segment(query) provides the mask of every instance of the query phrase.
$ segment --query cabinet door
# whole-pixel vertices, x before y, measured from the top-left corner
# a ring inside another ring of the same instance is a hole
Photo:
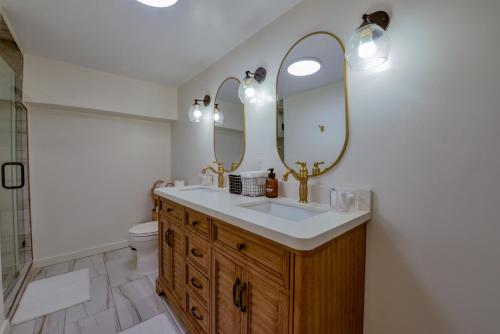
[[[168,288],[171,288],[172,276],[172,248],[170,247],[172,230],[171,227],[172,224],[168,221],[164,215],[160,214],[159,249],[159,253],[160,257],[159,262],[159,274],[162,279],[167,282]]]
[[[184,234],[182,229],[174,223],[170,224],[171,236],[171,250],[172,262],[171,273],[172,277],[171,282],[171,291],[174,296],[179,304],[184,310],[185,304],[185,289],[186,285],[185,280],[184,247]]]
[[[239,308],[236,304],[239,297],[239,288],[242,283],[241,276],[241,268],[236,264],[227,258],[215,252],[213,254],[213,309],[213,322],[214,333],[221,334],[236,334],[241,333],[241,312]]]
[[[288,333],[289,323],[289,297],[279,286],[267,280],[261,275],[251,270],[245,270],[243,273],[243,284],[241,288],[242,300],[242,333],[249,334],[283,334]]]

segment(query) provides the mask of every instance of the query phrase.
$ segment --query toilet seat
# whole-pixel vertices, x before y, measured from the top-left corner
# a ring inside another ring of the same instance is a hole
[[[141,237],[147,237],[154,236],[158,235],[158,222],[156,221],[151,221],[153,222],[149,222],[135,225],[129,229],[129,236],[134,238]]]

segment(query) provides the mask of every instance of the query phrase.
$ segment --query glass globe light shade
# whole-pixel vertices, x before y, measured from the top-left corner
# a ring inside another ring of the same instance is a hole
[[[257,94],[256,87],[259,83],[252,77],[248,77],[244,79],[243,79],[240,85],[238,93],[240,99],[243,104],[251,103],[255,103],[257,100]]]
[[[194,103],[191,107],[189,111],[189,119],[191,122],[198,123],[200,122],[203,116],[200,106],[198,103]]]
[[[224,120],[224,116],[222,112],[220,111],[218,107],[215,107],[213,117],[213,119],[216,125],[223,125]]]
[[[346,54],[347,61],[353,70],[364,70],[376,67],[386,62],[388,58],[390,50],[390,40],[385,30],[377,24],[371,23],[358,28],[350,38]]]
[[[175,4],[178,0],[136,0],[139,2],[146,5],[154,7],[169,7]]]

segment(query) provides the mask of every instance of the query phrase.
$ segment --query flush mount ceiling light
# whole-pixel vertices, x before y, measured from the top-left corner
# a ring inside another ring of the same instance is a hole
[[[290,75],[297,76],[308,76],[313,74],[317,72],[321,69],[321,63],[318,58],[310,57],[306,57],[304,58],[300,58],[296,60],[291,64],[289,66],[287,70]]]
[[[267,72],[263,67],[259,67],[254,73],[247,71],[245,73],[245,78],[241,82],[238,93],[240,99],[243,104],[251,103],[255,103],[257,100],[257,92],[256,87],[265,80]]]
[[[189,119],[191,122],[198,123],[203,119],[204,114],[201,109],[201,104],[200,106],[199,102],[203,102],[203,105],[206,107],[210,104],[211,98],[209,95],[204,95],[206,96],[202,99],[195,99],[194,102],[189,111]]]
[[[362,15],[363,22],[356,30],[350,39],[346,54],[346,58],[350,66],[354,70],[364,70],[376,67],[386,62],[388,58],[390,49],[390,40],[386,31],[390,21],[389,15],[383,11],[379,11],[369,14]]]
[[[136,0],[139,2],[146,5],[154,7],[169,7],[175,4],[178,0]]]
[[[213,119],[216,125],[223,125],[224,117],[223,113],[222,112],[219,108],[219,105],[217,104],[215,104],[214,112],[213,117]]]

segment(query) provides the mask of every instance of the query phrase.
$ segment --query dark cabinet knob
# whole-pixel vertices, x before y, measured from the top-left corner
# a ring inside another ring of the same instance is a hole
[[[244,243],[237,243],[237,245],[236,246],[238,251],[241,251],[246,248],[246,244]]]
[[[191,248],[191,254],[196,257],[200,258],[203,257],[203,253],[202,255],[197,249],[193,248],[192,250]]]
[[[166,211],[168,213],[172,212],[174,210],[171,208],[167,208]]]
[[[200,224],[199,223],[198,221],[192,221],[191,224],[194,228],[195,227]]]
[[[203,286],[199,283],[198,282],[195,278],[191,278],[191,283],[194,287],[198,289],[202,289]]]
[[[190,311],[191,311],[191,313],[196,319],[200,321],[203,320],[203,316],[202,315],[198,313],[197,308],[193,306]]]

